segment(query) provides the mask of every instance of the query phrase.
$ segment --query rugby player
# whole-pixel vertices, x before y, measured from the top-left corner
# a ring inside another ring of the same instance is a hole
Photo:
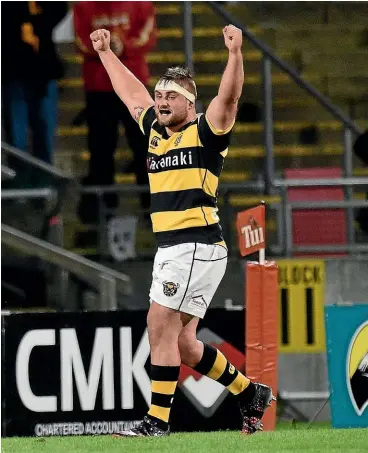
[[[258,383],[253,383],[230,363],[220,351],[196,339],[196,332],[199,320],[203,318],[226,270],[227,249],[219,222],[217,203],[218,182],[228,148],[244,81],[242,49],[242,32],[232,24],[223,29],[224,43],[228,50],[228,61],[220,83],[217,96],[212,100],[205,114],[197,114],[195,107],[197,96],[196,84],[189,70],[181,67],[170,67],[155,85],[154,100],[142,83],[119,61],[110,48],[110,32],[102,29],[94,31],[90,37],[118,95],[149,140],[147,160],[151,198],[151,219],[158,246],[154,261],[152,285],[150,291],[150,307],[147,320],[151,356],[152,397],[150,409],[138,427],[120,433],[121,436],[164,436],[169,434],[169,416],[182,363],[220,383],[237,397],[243,421],[242,433],[251,434],[262,428],[261,418],[273,399],[271,387]],[[101,104],[101,116],[105,109]]]

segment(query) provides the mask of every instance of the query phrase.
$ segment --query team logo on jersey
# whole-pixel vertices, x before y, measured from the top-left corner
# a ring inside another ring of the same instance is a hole
[[[159,137],[155,136],[151,139],[150,144],[150,148],[156,148],[158,146],[161,139]]]
[[[181,141],[183,134],[181,133],[176,139],[174,143],[174,146],[178,146]]]
[[[163,281],[163,292],[165,296],[170,297],[174,296],[177,292],[180,286],[178,283],[170,282],[165,281],[164,283]]]
[[[350,399],[357,414],[361,416],[368,406],[368,321],[359,326],[352,338],[347,357],[347,385],[349,392]]]

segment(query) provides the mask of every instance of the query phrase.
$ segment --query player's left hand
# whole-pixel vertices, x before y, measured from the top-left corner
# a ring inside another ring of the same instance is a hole
[[[229,25],[225,27],[224,26],[223,32],[225,44],[229,51],[235,53],[241,50],[242,42],[242,31],[238,28],[233,25]]]

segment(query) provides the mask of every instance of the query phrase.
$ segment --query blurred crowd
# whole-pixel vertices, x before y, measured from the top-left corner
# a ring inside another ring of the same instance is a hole
[[[72,3],[72,9],[76,47],[83,60],[82,69],[85,98],[85,108],[82,113],[88,128],[87,143],[90,156],[87,175],[81,182],[85,185],[110,185],[114,183],[115,167],[114,155],[117,147],[119,124],[124,125],[126,141],[134,157],[126,171],[135,173],[138,184],[148,184],[146,161],[147,140],[144,136],[124,105],[115,94],[108,76],[91,44],[89,34],[97,28],[106,28],[112,33],[112,50],[140,81],[147,85],[150,76],[146,56],[156,43],[156,23],[153,2],[84,1]],[[7,1],[2,3],[2,83],[2,126],[4,134],[3,140],[21,150],[29,152],[34,156],[49,164],[53,164],[53,148],[57,124],[58,82],[64,75],[63,65],[53,39],[55,29],[69,12],[68,2]],[[81,200],[78,211],[81,221],[88,223],[96,221],[98,216],[97,202],[94,196],[84,195]],[[116,195],[108,195],[105,200],[109,207],[117,207]],[[141,194],[141,206],[149,209],[149,194]]]

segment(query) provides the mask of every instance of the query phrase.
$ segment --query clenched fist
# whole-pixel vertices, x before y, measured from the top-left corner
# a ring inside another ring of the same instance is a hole
[[[225,27],[224,26],[223,32],[225,44],[229,51],[233,53],[240,51],[242,44],[242,31],[233,25],[229,25]]]
[[[110,32],[107,30],[103,29],[99,29],[91,33],[90,36],[91,42],[92,40],[94,50],[98,52],[102,52],[106,51],[110,49]]]

